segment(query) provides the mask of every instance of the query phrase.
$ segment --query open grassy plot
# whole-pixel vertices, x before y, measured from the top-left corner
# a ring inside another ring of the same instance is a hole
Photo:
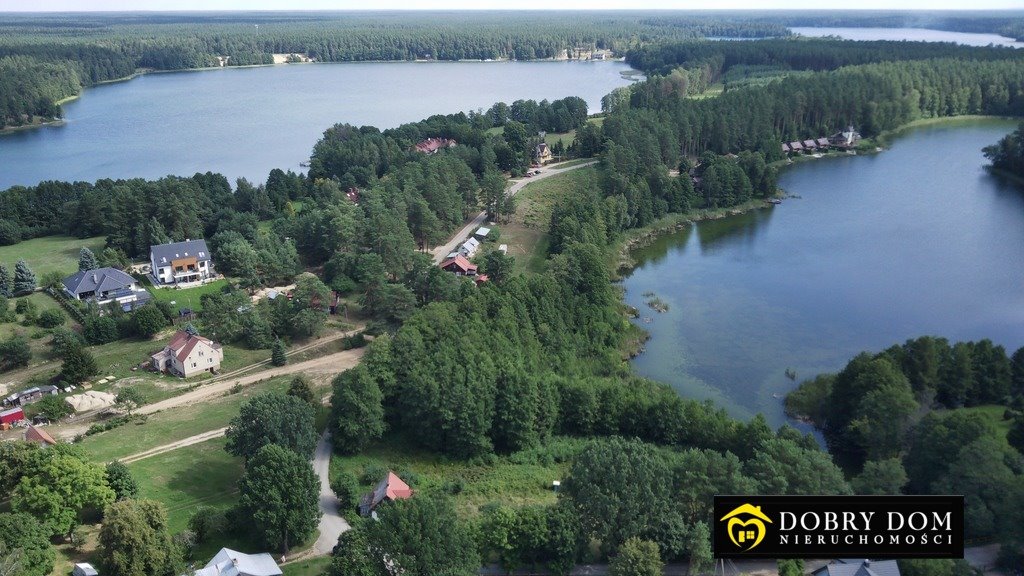
[[[98,255],[103,249],[105,242],[105,237],[96,237],[83,239],[66,236],[49,236],[23,241],[13,245],[0,247],[0,261],[8,266],[12,274],[15,263],[20,259],[24,259],[39,279],[48,272],[56,271],[69,275],[77,271],[79,252],[82,247],[88,247]]]
[[[1007,409],[1005,406],[993,405],[984,405],[958,409],[964,411],[984,415],[993,425],[1003,438],[1008,434],[1012,421],[1002,418]]]
[[[226,279],[221,279],[199,286],[181,289],[173,288],[157,288],[150,285],[147,288],[156,300],[172,303],[176,309],[189,308],[195,311],[201,310],[201,297],[206,294],[218,293],[230,282]]]
[[[331,562],[331,556],[318,557],[291,563],[281,566],[282,571],[284,576],[318,576],[324,572]]]
[[[168,527],[173,534],[187,527],[188,520],[200,506],[228,507],[237,501],[237,483],[244,469],[243,460],[232,456],[224,451],[225,439],[219,438],[205,442],[185,447],[128,465],[141,487],[141,497],[157,500],[165,505],[168,516]]]
[[[581,441],[564,438],[553,439],[547,447],[481,461],[467,462],[452,460],[417,447],[409,440],[398,435],[390,435],[358,455],[349,457],[334,455],[331,464],[332,475],[344,471],[354,474],[362,482],[361,489],[370,490],[372,482],[363,482],[362,476],[368,471],[393,470],[416,490],[446,492],[453,495],[459,513],[467,517],[477,515],[479,507],[491,502],[502,502],[514,506],[555,503],[556,495],[552,489],[552,481],[562,479],[567,471],[570,459],[582,445]]]
[[[149,415],[145,422],[134,423],[85,438],[79,444],[90,457],[96,461],[105,462],[124,457],[178,441],[208,431],[225,427],[238,413],[241,405],[254,396],[274,391],[285,392],[293,376],[283,376],[243,388],[240,392],[226,395],[220,398]]]
[[[547,253],[548,237],[547,233],[550,223],[552,209],[559,200],[574,190],[589,187],[597,186],[597,169],[588,167],[557,175],[529,184],[516,195],[516,212],[511,221],[501,226],[501,236],[500,243],[508,244],[509,254],[516,258],[516,270],[521,272],[538,273],[544,270]]]

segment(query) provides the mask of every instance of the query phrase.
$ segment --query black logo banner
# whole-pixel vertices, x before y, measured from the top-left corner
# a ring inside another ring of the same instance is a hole
[[[964,496],[714,496],[714,557],[722,559],[761,558],[863,558],[880,559],[915,558],[964,558]]]

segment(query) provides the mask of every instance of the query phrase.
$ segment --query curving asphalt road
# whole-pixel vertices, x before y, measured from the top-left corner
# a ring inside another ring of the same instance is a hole
[[[331,554],[333,549],[342,533],[350,529],[350,525],[341,515],[338,505],[338,501],[330,486],[329,467],[332,450],[332,445],[330,441],[329,432],[325,431],[321,437],[316,447],[313,458],[313,467],[320,481],[321,486],[320,497],[320,509],[322,514],[318,528],[319,536],[311,551],[311,555],[319,556]]]

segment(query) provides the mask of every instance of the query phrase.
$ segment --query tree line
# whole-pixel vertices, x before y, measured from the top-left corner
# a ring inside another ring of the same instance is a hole
[[[983,149],[985,157],[991,161],[993,168],[1020,177],[1024,177],[1024,124],[1020,124],[1017,129],[1003,138],[998,142]]]
[[[954,493],[966,496],[966,523],[968,537],[999,537],[1004,544],[1004,560],[1010,565],[1020,560],[1024,542],[1019,515],[1024,492],[1024,347],[1011,354],[989,340],[951,343],[942,338],[924,336],[876,353],[859,353],[838,374],[824,374],[803,383],[785,399],[788,413],[807,418],[823,431],[831,449],[856,475],[852,485],[863,494],[917,494]],[[1007,420],[1009,431],[1000,432],[996,425]]]

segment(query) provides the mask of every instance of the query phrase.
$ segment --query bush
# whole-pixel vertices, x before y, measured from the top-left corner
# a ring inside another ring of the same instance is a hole
[[[380,481],[388,472],[387,468],[379,464],[369,464],[364,466],[362,474],[359,481],[363,484],[368,484],[373,485]]]
[[[55,421],[68,416],[73,413],[72,407],[59,396],[48,395],[32,405],[32,411],[37,414],[42,415],[51,420]]]
[[[51,329],[62,325],[65,320],[65,315],[58,309],[52,308],[44,311],[40,314],[36,321],[39,326],[44,328]]]
[[[358,482],[354,475],[346,472],[341,472],[331,480],[331,488],[339,500],[339,508],[343,513],[355,510],[359,502],[360,496],[360,492]]]
[[[227,516],[224,510],[213,507],[206,506],[198,508],[189,521],[188,528],[194,535],[197,543],[201,543],[206,542],[215,537],[223,534],[228,526],[228,521]]]
[[[156,306],[147,305],[135,311],[132,316],[132,327],[136,335],[143,338],[151,338],[168,325],[167,319],[161,310]]]
[[[119,328],[116,320],[109,316],[99,316],[93,315],[86,318],[83,331],[85,339],[89,344],[97,345],[112,342],[118,340],[121,336]]]
[[[15,368],[28,366],[32,355],[28,341],[22,336],[16,335],[0,343],[0,370],[10,370]]]

